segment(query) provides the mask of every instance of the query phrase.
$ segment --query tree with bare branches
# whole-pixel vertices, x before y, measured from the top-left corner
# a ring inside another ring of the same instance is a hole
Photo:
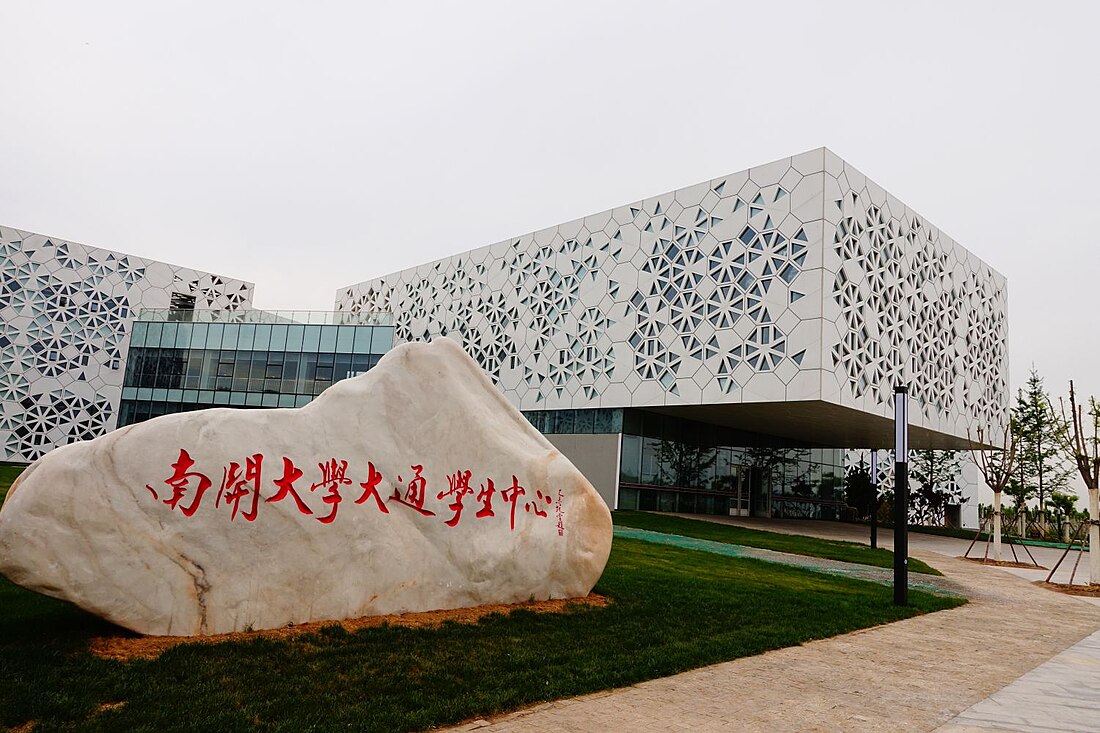
[[[971,449],[974,459],[985,482],[994,493],[993,519],[993,528],[992,532],[994,559],[999,562],[1003,560],[1001,547],[1002,515],[1001,511],[1002,493],[1010,482],[1017,457],[1018,441],[1018,434],[1011,422],[1006,424],[1001,439],[993,449]],[[971,443],[983,446],[989,445],[984,427],[978,426],[976,441],[968,434]]]
[[[1088,492],[1090,584],[1100,584],[1100,405],[1095,397],[1088,397],[1088,405],[1078,404],[1072,379],[1069,384],[1069,410],[1067,415],[1065,402],[1059,398],[1062,429],[1058,431],[1059,440],[1068,458],[1075,464]]]

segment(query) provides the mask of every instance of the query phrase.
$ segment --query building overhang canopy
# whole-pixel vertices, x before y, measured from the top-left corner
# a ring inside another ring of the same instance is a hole
[[[894,419],[824,401],[810,400],[775,402],[666,406],[641,408],[660,413],[807,444],[817,447],[881,449],[894,448]],[[967,438],[911,425],[909,431],[910,449],[966,450],[976,446]]]

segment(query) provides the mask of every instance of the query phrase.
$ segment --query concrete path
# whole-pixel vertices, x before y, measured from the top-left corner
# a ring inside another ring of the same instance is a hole
[[[488,721],[474,721],[456,730],[501,731],[814,731],[932,731],[1100,628],[1100,606],[1072,597],[1044,590],[1015,575],[928,551],[914,541],[911,554],[932,564],[963,589],[972,602],[962,607],[724,663],[620,689],[545,704]]]
[[[813,520],[780,520],[751,518],[691,515],[674,515],[682,517],[788,534],[799,534],[831,539],[869,544],[869,527],[847,523]],[[962,556],[968,549],[970,540],[911,532],[909,536],[910,551],[929,551],[952,557]],[[1044,569],[997,568],[1030,580],[1044,580],[1063,553],[1062,549],[1035,546],[1028,546],[1027,550]],[[1065,583],[1070,582],[1071,568],[1079,553],[1075,551],[1070,553],[1053,578],[1054,582]],[[1075,584],[1087,584],[1088,560],[1086,556],[1081,561],[1074,578]],[[879,546],[889,549],[893,548],[893,529],[879,529]],[[1016,546],[1017,558],[1022,562],[1029,563],[1029,558],[1022,546]],[[983,543],[977,543],[971,552],[971,557],[982,557],[984,550]],[[1013,561],[1012,551],[1008,545],[1003,545],[1002,559]]]
[[[1100,633],[1094,633],[986,699],[972,706],[946,724],[936,729],[937,733],[1004,733],[1010,731],[1021,733],[1093,733],[1100,729]]]

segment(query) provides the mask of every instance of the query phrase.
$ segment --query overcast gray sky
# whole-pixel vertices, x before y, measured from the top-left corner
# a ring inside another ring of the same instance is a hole
[[[714,2],[446,3],[6,2],[0,7],[0,223],[254,281],[258,307],[330,309],[338,287],[826,144],[1009,278],[1012,383],[1018,387],[1033,362],[1057,393],[1070,377],[1100,395],[1100,143],[1097,138],[1100,3],[970,2]]]

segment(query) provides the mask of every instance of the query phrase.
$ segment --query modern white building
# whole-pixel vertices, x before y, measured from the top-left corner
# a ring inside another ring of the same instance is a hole
[[[338,290],[334,317],[315,323],[273,314],[210,314],[185,327],[166,309],[237,310],[251,305],[252,284],[0,226],[0,460],[31,461],[56,445],[96,436],[116,426],[132,322],[139,308],[150,313],[132,369],[127,422],[208,404],[291,405],[310,398],[321,379],[339,380],[343,361],[375,357],[390,345],[389,318],[394,343],[444,336],[455,338],[479,361],[511,401],[588,475],[611,506],[695,512],[831,517],[843,511],[841,480],[857,449],[892,446],[892,390],[903,383],[911,389],[911,445],[915,448],[964,448],[977,425],[1000,426],[1008,413],[1006,279],[829,150],[820,148]],[[297,325],[319,337],[315,347],[289,340]],[[350,343],[325,347],[325,329],[350,336]],[[314,385],[303,393],[298,376]],[[369,346],[354,335],[370,333]]]
[[[250,306],[254,285],[239,280],[0,226],[0,461],[31,462],[52,448],[77,440],[90,439],[114,428],[120,400],[130,327],[138,308],[201,308],[234,309]]]
[[[1007,413],[1007,286],[1003,276],[831,151],[820,148],[338,290],[336,309],[392,312],[397,343],[448,335],[460,341],[512,400],[589,475],[611,505],[724,511],[725,499],[735,513],[774,513],[777,501],[816,515],[835,496],[843,462],[836,449],[891,446],[894,385],[909,385],[912,447],[962,448],[977,425],[1000,426]],[[773,448],[794,449],[782,487],[768,486],[750,467],[773,459],[760,456]],[[706,448],[694,461],[708,464],[701,472],[681,469],[693,446]]]

